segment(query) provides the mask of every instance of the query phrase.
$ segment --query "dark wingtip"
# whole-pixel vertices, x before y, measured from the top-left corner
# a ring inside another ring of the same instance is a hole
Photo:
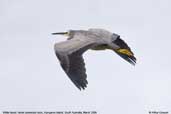
[[[80,91],[83,90],[85,90],[86,86],[76,86]]]
[[[81,91],[81,90],[85,90],[85,88],[86,88],[88,83],[87,80],[82,83],[78,82],[80,83],[73,81],[76,87]]]

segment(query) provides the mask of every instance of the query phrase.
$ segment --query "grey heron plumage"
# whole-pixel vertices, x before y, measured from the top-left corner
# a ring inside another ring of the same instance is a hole
[[[135,58],[133,53],[128,45],[121,39],[119,35],[115,34],[103,29],[90,29],[88,30],[71,30],[67,32],[65,32],[51,33],[54,35],[59,35],[59,34],[63,35],[67,35],[68,37],[67,41],[59,42],[61,43],[56,43],[54,47],[56,55],[58,58],[63,69],[68,76],[71,80],[76,86],[78,88],[81,90],[86,88],[88,83],[87,79],[86,70],[84,61],[83,56],[82,56],[85,51],[89,49],[98,50],[110,49],[114,51],[121,57],[133,65],[135,65],[136,61],[136,58]]]

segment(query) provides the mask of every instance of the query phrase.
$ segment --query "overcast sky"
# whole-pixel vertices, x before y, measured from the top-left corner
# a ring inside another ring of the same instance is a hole
[[[149,111],[167,111],[171,114],[171,50],[171,20],[171,0],[45,0],[0,0],[0,87],[0,111],[6,110],[10,111],[14,110],[23,111],[96,111],[100,114],[148,114]],[[65,31],[71,29],[88,29],[90,28],[102,28],[118,34],[128,43],[137,58],[137,65],[134,67],[122,59],[112,51],[87,51],[84,55],[88,77],[89,84],[85,91],[79,91],[69,79],[61,68],[58,60],[55,55],[53,46],[56,43],[67,39],[62,36],[52,36],[51,32]]]

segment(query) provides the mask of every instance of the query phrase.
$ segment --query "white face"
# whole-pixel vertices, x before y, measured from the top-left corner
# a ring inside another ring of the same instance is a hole
[[[66,35],[69,36],[71,35],[72,30],[68,30]]]

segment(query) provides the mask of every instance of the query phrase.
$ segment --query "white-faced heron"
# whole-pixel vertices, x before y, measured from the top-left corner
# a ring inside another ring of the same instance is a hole
[[[85,51],[89,49],[98,50],[103,50],[108,49],[112,50],[118,54],[121,57],[133,65],[135,65],[136,61],[136,58],[135,58],[133,53],[128,45],[121,39],[119,35],[112,33],[103,29],[91,29],[87,30],[69,30],[68,32],[64,32],[52,33],[54,35],[64,35],[68,36],[67,41],[59,42],[61,43],[56,43],[54,47],[56,55],[58,58],[63,69],[68,76],[71,80],[76,86],[78,88],[81,90],[86,88],[88,83],[87,78],[84,60],[83,61],[83,56],[82,56]]]

